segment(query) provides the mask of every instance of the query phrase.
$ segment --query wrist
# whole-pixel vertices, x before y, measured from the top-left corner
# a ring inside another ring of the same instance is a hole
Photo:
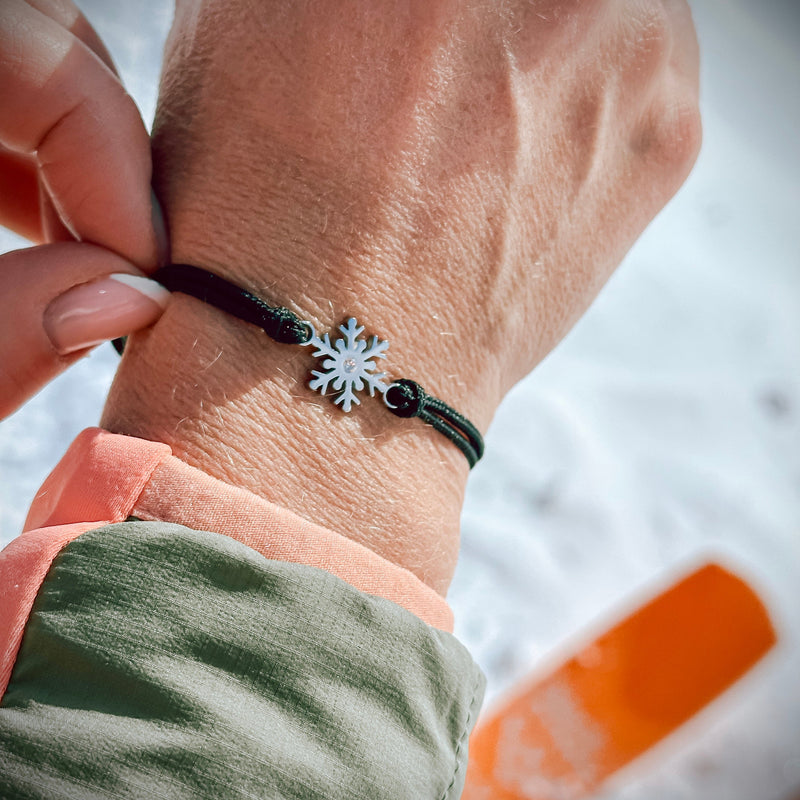
[[[344,124],[361,118],[360,111],[329,121],[321,108],[312,113],[313,129],[307,130],[291,114],[334,95],[315,93],[311,74],[291,69],[286,78],[308,77],[303,106],[290,84],[268,79],[259,48],[235,50],[246,61],[258,54],[257,64],[210,73],[216,92],[191,76],[208,66],[187,56],[200,41],[196,30],[185,42],[177,34],[169,47],[153,138],[154,185],[169,219],[173,261],[198,265],[234,282],[273,304],[287,306],[323,334],[354,316],[369,334],[391,342],[385,370],[391,378],[410,377],[484,430],[510,379],[507,328],[497,320],[508,304],[489,296],[499,265],[496,241],[480,244],[492,201],[485,191],[477,200],[472,180],[456,182],[462,195],[483,209],[476,223],[434,182],[420,182],[417,161],[404,158],[405,144],[377,132],[373,148]],[[456,563],[460,512],[468,468],[464,455],[447,439],[418,420],[394,417],[378,398],[367,398],[349,415],[307,386],[316,363],[309,349],[275,344],[257,329],[178,293],[157,326],[131,338],[102,422],[112,430],[167,442],[178,457],[229,483],[238,485],[367,545],[444,593]],[[281,86],[289,107],[273,94]]]
[[[364,396],[362,404],[347,414],[307,387],[311,369],[315,365],[308,348],[277,344],[258,329],[179,293],[157,325],[149,331],[131,338],[101,424],[107,429],[167,443],[180,459],[222,480],[245,489],[364,544],[382,556],[406,568],[444,595],[455,565],[460,511],[467,471],[465,457],[450,442],[417,419],[402,420],[390,414],[379,397]],[[221,273],[222,265],[205,265]]]

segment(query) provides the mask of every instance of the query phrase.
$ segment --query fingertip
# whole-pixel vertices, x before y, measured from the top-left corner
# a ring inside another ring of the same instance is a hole
[[[46,308],[42,322],[46,334],[58,354],[64,356],[95,346],[110,339],[114,339],[153,324],[162,314],[169,300],[169,292],[157,283],[143,276],[117,273],[72,288],[53,300]]]
[[[0,255],[0,293],[6,300],[0,319],[0,419],[8,415],[97,343],[138,330],[158,320],[168,299],[166,290],[142,274],[133,263],[106,249],[88,243],[68,242],[16,250]]]

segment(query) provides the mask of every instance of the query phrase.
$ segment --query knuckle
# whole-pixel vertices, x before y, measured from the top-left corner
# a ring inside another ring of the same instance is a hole
[[[658,171],[662,171],[668,176],[672,176],[679,184],[687,176],[699,153],[702,140],[702,122],[697,102],[686,98],[673,98],[662,103],[648,114],[636,131],[632,143],[632,148],[635,154]]]
[[[675,137],[681,144],[682,152],[682,162],[690,168],[696,160],[699,154],[702,142],[702,121],[699,108],[696,102],[682,104],[677,108],[674,115],[675,119],[674,127]]]

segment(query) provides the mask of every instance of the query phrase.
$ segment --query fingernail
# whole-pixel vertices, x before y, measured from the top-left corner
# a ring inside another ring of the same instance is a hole
[[[107,340],[123,336],[154,323],[161,315],[167,304],[170,293],[159,284],[144,277],[127,274],[113,274],[106,277],[74,287],[52,301],[44,312],[43,327],[53,345],[60,355],[64,355],[99,344]]]
[[[161,205],[153,189],[151,187],[151,210],[153,227],[155,232],[159,266],[163,266],[169,263],[170,259],[170,246],[168,233],[165,219]]]

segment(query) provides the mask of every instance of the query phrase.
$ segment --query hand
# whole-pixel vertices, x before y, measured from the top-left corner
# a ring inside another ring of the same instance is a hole
[[[69,0],[4,0],[0,9],[0,223],[42,246],[0,255],[0,291],[5,300],[0,319],[0,418],[5,416],[94,345],[156,321],[163,308],[167,294],[143,275],[155,266],[166,245],[165,231],[150,190],[151,164],[148,136],[134,103],[122,87],[108,52],[86,20]]]
[[[593,298],[627,249],[687,176],[699,148],[697,45],[688,7],[683,1],[463,0],[341,0],[310,5],[282,0],[254,4],[238,0],[181,0],[169,40],[154,138],[157,187],[169,213],[174,258],[210,268],[313,321],[318,330],[330,330],[350,315],[390,343],[391,376],[412,377],[485,428],[502,396],[556,344]],[[306,389],[309,358],[271,345],[245,326],[182,297],[149,333],[134,338],[105,413],[108,427],[167,441],[192,463],[353,536],[409,567],[438,588],[446,587],[457,553],[458,519],[466,472],[462,456],[437,434],[395,420],[376,405],[345,416]]]

